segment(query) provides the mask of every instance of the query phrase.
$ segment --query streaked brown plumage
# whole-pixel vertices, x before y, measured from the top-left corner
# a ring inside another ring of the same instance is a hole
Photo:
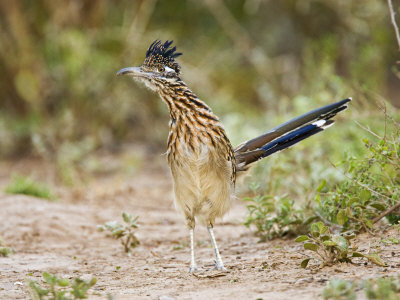
[[[145,60],[141,66],[136,68],[126,68],[119,71],[117,75],[131,75],[145,83],[149,88],[157,92],[168,107],[170,115],[167,157],[174,181],[175,203],[184,214],[190,231],[191,251],[191,261],[189,271],[192,272],[198,269],[194,257],[194,238],[193,233],[196,219],[207,225],[216,256],[216,269],[221,270],[225,269],[214,237],[213,228],[216,218],[221,217],[229,210],[231,199],[234,193],[234,189],[237,173],[246,170],[250,164],[275,152],[280,151],[328,127],[333,124],[332,117],[337,113],[345,109],[350,99],[346,99],[310,112],[286,123],[254,139],[248,141],[240,145],[234,150],[218,118],[207,105],[196,96],[180,78],[180,66],[174,59],[182,53],[176,53],[176,48],[171,46],[172,42],[167,41],[163,43],[156,41],[148,49]]]

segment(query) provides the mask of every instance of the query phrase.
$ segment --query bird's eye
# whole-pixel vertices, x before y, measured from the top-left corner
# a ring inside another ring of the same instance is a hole
[[[159,67],[158,70],[160,73],[164,72],[165,70],[165,68],[163,67]]]

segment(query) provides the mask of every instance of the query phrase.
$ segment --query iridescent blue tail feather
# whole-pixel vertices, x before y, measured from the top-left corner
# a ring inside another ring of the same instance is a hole
[[[236,165],[238,171],[246,170],[250,164],[258,160],[266,157],[272,154],[283,150],[333,125],[334,121],[330,120],[338,113],[346,109],[348,104],[352,98],[348,98],[341,101],[316,109],[291,120],[269,131],[258,137],[248,141],[240,145],[235,149]]]

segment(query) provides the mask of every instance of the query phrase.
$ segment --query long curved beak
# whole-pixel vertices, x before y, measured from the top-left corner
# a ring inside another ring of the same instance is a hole
[[[123,75],[129,75],[139,77],[144,76],[145,72],[144,73],[140,67],[127,67],[129,68],[124,68],[118,71],[116,75],[118,76]]]

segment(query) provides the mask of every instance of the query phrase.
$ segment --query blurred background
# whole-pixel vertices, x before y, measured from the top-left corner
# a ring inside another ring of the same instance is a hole
[[[400,85],[399,53],[386,1],[368,0],[312,0],[302,1],[222,0],[116,1],[62,0],[10,1],[0,0],[0,157],[2,161],[19,161],[23,158],[33,158],[55,167],[57,171],[56,181],[64,185],[73,185],[92,174],[107,172],[111,165],[100,158],[106,154],[121,158],[121,153],[134,153],[136,147],[144,147],[144,152],[156,155],[165,152],[168,129],[168,110],[157,95],[126,78],[118,78],[114,75],[120,68],[141,65],[148,47],[155,39],[172,40],[183,55],[178,60],[182,67],[182,78],[199,97],[210,105],[223,122],[234,145],[253,137],[301,113],[350,96],[354,99],[349,110],[341,115],[333,128],[266,162],[260,163],[254,170],[251,182],[275,178],[264,187],[272,193],[280,190],[300,196],[314,188],[322,178],[339,180],[340,176],[328,162],[346,159],[346,155],[360,156],[364,149],[360,139],[370,134],[357,125],[356,121],[382,135],[385,128],[385,116],[377,104],[384,106],[394,119],[399,119]],[[113,172],[140,164],[143,157],[124,156]]]

